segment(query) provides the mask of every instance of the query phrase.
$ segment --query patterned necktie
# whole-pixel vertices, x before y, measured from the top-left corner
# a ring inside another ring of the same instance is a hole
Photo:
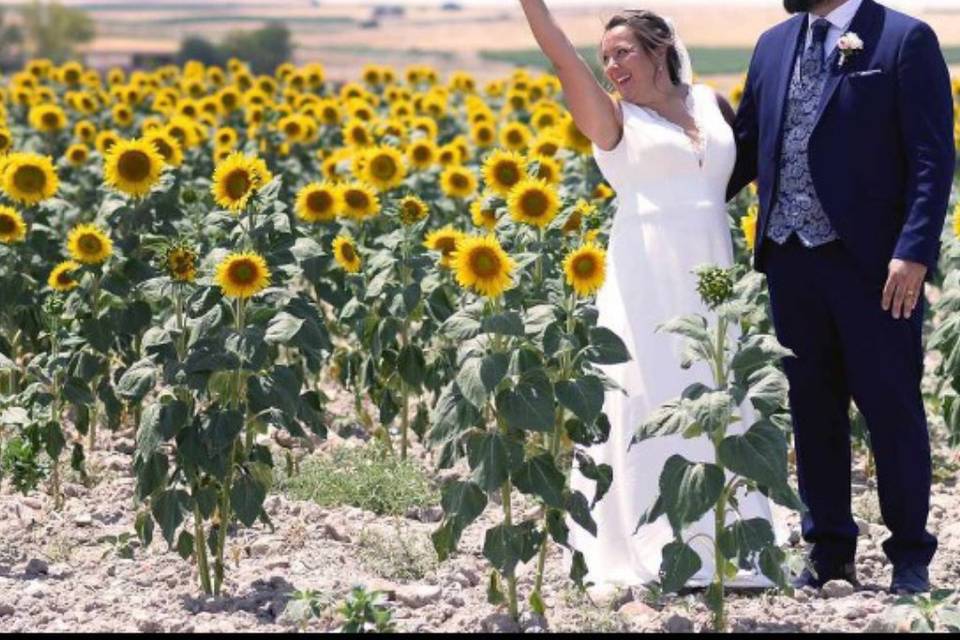
[[[824,45],[828,31],[831,25],[829,21],[821,18],[813,22],[811,26],[812,37],[810,45],[804,52],[801,67],[802,81],[807,85],[812,84],[819,76],[823,70],[824,60]]]

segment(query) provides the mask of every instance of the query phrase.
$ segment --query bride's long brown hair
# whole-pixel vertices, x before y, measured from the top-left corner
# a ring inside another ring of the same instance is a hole
[[[650,55],[656,48],[666,46],[666,66],[672,85],[680,85],[681,60],[674,44],[674,33],[670,26],[663,17],[649,10],[624,10],[611,17],[604,26],[604,33],[618,26],[627,26],[633,34],[638,43]],[[602,53],[599,53],[601,59],[599,63],[603,64]]]

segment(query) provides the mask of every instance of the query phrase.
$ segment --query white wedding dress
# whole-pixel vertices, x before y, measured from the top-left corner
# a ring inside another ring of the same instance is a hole
[[[600,367],[629,393],[606,391],[603,409],[612,428],[607,442],[584,449],[598,463],[610,464],[614,473],[610,490],[591,512],[599,530],[596,538],[568,518],[571,545],[583,553],[589,570],[586,580],[601,585],[641,585],[658,579],[662,547],[674,538],[665,515],[634,533],[639,516],[651,506],[659,492],[659,478],[664,462],[675,453],[694,461],[713,461],[713,448],[706,436],[686,440],[681,435],[652,438],[627,449],[637,427],[661,403],[676,397],[693,382],[713,383],[709,366],[699,362],[686,371],[680,365],[684,338],[654,330],[661,323],[681,315],[702,314],[715,323],[715,318],[699,300],[693,268],[704,263],[729,267],[734,260],[724,192],[734,165],[736,151],[732,131],[721,114],[711,87],[693,84],[686,99],[700,130],[701,144],[697,146],[683,129],[650,109],[622,101],[624,131],[620,143],[610,152],[593,145],[594,156],[603,174],[616,193],[617,205],[607,251],[607,279],[597,294],[598,322],[622,338],[633,359],[626,363]],[[701,536],[690,543],[700,554],[703,568],[687,583],[690,587],[710,584],[714,573],[710,542]],[[771,504],[756,492],[740,502],[742,518],[771,518]],[[684,531],[684,541],[699,532],[714,536],[714,510]],[[765,576],[742,572],[730,586],[773,586]],[[570,484],[592,500],[595,483],[573,470]],[[747,400],[739,410],[744,422],[731,426],[728,432],[741,432],[752,424],[754,413]],[[786,526],[779,520],[774,527],[778,543],[787,538]]]

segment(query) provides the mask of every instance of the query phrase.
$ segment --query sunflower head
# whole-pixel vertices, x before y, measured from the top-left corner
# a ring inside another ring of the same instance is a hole
[[[466,288],[470,288],[480,295],[493,298],[500,296],[512,283],[511,274],[517,265],[502,248],[494,236],[487,236],[467,236],[462,239],[452,257],[452,264],[458,284]]]
[[[486,204],[487,198],[480,198],[471,203],[470,207],[471,217],[473,222],[476,226],[484,228],[491,231],[495,228],[497,221],[496,209]]]
[[[519,122],[511,122],[501,129],[499,140],[501,145],[507,149],[515,151],[522,151],[528,146],[532,138],[532,134],[527,126]]]
[[[223,293],[226,297],[245,299],[257,294],[268,286],[271,274],[263,257],[255,253],[232,253],[219,263],[216,269],[215,281],[220,286]]]
[[[552,157],[546,156],[534,158],[537,165],[536,176],[551,185],[556,185],[562,180],[562,166],[559,161]]]
[[[426,138],[419,138],[410,143],[407,149],[407,156],[408,160],[413,167],[417,169],[424,169],[428,168],[437,161],[438,152],[438,148],[436,144],[433,140]]]
[[[69,146],[65,153],[65,155],[69,163],[73,166],[82,166],[87,160],[89,156],[89,149],[84,143],[76,143]]]
[[[742,217],[740,221],[740,227],[744,235],[747,246],[750,251],[754,250],[756,235],[756,230],[758,218],[758,207],[755,205],[751,205],[748,210],[747,214]]]
[[[56,192],[59,185],[59,181],[50,157],[31,153],[19,152],[10,154],[3,166],[2,182],[3,190],[14,200],[28,204],[35,204],[53,196]]]
[[[484,163],[483,170],[484,179],[487,187],[502,196],[507,196],[512,188],[527,177],[527,161],[525,157],[515,152],[502,150],[496,150],[488,156]]]
[[[23,241],[26,235],[27,227],[21,215],[12,207],[0,205],[0,243],[9,244]]]
[[[162,158],[165,164],[172,167],[179,167],[183,161],[183,152],[177,139],[170,135],[161,128],[149,132],[144,136],[144,140],[155,148]]]
[[[350,237],[343,235],[339,235],[334,240],[332,246],[334,257],[337,263],[345,270],[352,273],[358,272],[361,266],[361,260],[355,244]]]
[[[429,210],[425,202],[416,196],[406,196],[399,202],[399,216],[403,224],[408,225],[414,224],[424,219],[428,216]]]
[[[112,242],[108,235],[97,226],[88,224],[82,224],[73,228],[68,235],[67,248],[72,258],[78,262],[93,265],[103,263],[112,253]]]
[[[342,197],[337,186],[329,182],[313,182],[301,188],[297,195],[295,211],[299,218],[308,222],[327,222],[335,220],[336,216],[341,209]]]
[[[444,193],[450,197],[463,199],[471,196],[477,191],[478,181],[473,171],[465,167],[458,165],[451,165],[445,169],[441,175],[441,187]]]
[[[171,279],[176,282],[189,283],[195,281],[197,266],[197,253],[183,242],[170,246],[163,256],[162,263],[163,268]]]
[[[579,296],[588,296],[598,290],[603,284],[605,277],[605,251],[589,241],[566,256],[563,263],[566,281]]]
[[[272,175],[267,168],[263,160],[252,156],[248,156],[238,152],[233,152],[224,160],[217,164],[213,177],[212,191],[218,205],[237,213],[245,207],[249,199],[256,190],[261,188],[272,179]]]
[[[360,179],[382,191],[386,191],[399,185],[405,177],[406,171],[402,153],[393,147],[385,146],[379,146],[366,152],[365,162]]]
[[[104,169],[105,182],[116,190],[137,198],[145,196],[158,181],[164,166],[164,160],[153,144],[144,140],[135,139],[131,140],[120,140],[111,147],[105,156]]]
[[[74,279],[73,272],[81,268],[80,264],[72,260],[68,260],[60,263],[54,267],[48,277],[48,286],[55,291],[60,292],[67,292],[79,285],[78,281]]]
[[[376,216],[381,211],[381,205],[376,192],[372,187],[361,182],[354,182],[342,186],[341,192],[343,199],[343,211],[345,216],[357,220],[364,220]]]
[[[439,251],[441,255],[439,267],[450,268],[453,254],[456,250],[461,240],[465,237],[463,233],[448,225],[443,228],[430,232],[427,236],[424,242],[424,246],[430,250]]]
[[[557,214],[559,209],[559,198],[555,188],[538,179],[526,179],[515,186],[510,192],[508,198],[508,209],[513,220],[529,224],[541,228],[547,226]]]
[[[66,127],[67,123],[67,119],[65,114],[61,108],[53,104],[41,104],[31,108],[28,117],[31,126],[38,131],[46,133],[54,133]]]

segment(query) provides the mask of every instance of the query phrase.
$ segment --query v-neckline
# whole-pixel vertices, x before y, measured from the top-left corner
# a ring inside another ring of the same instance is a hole
[[[688,92],[684,99],[688,104],[688,109],[696,127],[698,136],[696,140],[688,134],[685,128],[659,113],[653,108],[633,103],[628,103],[637,107],[654,119],[679,132],[687,141],[699,165],[702,170],[705,160],[706,154],[706,140],[699,112],[699,104],[694,95],[694,85],[690,84],[688,88]]]

